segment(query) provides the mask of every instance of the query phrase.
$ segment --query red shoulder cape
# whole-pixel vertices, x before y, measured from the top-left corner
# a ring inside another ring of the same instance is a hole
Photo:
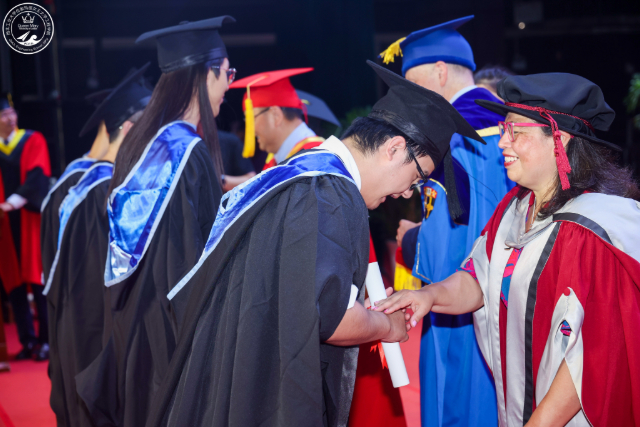
[[[583,365],[581,401],[585,415],[593,426],[640,425],[640,329],[640,263],[621,250],[603,240],[592,231],[577,224],[569,222],[561,222],[560,229],[549,258],[538,280],[532,334],[532,365],[534,386],[551,327],[552,314],[559,299],[563,294],[568,294],[570,288],[574,291],[584,311],[584,319],[581,329],[583,344]],[[518,186],[506,195],[481,234],[487,234],[487,253],[490,258],[495,236],[504,213],[519,190]]]

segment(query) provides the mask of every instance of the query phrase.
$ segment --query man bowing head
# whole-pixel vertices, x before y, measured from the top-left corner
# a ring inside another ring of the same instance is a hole
[[[342,426],[348,422],[359,344],[373,341],[400,342],[408,339],[404,313],[389,316],[364,309],[362,291],[369,260],[368,208],[375,208],[388,197],[409,196],[412,187],[424,180],[447,154],[452,134],[456,132],[481,141],[475,131],[444,98],[370,62],[368,63],[391,88],[369,115],[354,122],[341,140],[333,136],[316,149],[306,150],[265,171],[225,195],[200,261],[168,295],[169,299],[188,288],[190,306],[168,374],[158,391],[147,426],[178,426],[275,425]]]

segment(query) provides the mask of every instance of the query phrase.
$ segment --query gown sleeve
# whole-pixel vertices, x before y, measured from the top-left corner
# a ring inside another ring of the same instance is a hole
[[[570,372],[586,417],[592,426],[627,425],[640,425],[640,343],[637,338],[640,334],[640,264],[622,251],[602,240],[589,230],[572,223],[563,223],[552,254],[540,278],[534,319],[533,354],[534,372],[537,372],[536,399],[538,404],[548,390],[561,361],[565,360]]]

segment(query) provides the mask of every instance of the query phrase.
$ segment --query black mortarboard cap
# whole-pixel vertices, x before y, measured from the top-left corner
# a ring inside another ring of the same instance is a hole
[[[167,73],[197,64],[227,57],[226,49],[218,30],[223,24],[236,22],[232,16],[221,16],[194,22],[184,21],[175,26],[148,32],[141,35],[135,42],[139,43],[154,39],[157,45],[159,67],[163,73]]]
[[[498,95],[506,102],[504,104],[483,100],[475,100],[478,105],[503,115],[512,112],[546,124],[550,124],[549,120],[542,117],[539,111],[525,109],[512,104],[524,105],[530,107],[541,107],[548,111],[557,124],[559,129],[614,150],[621,151],[619,146],[596,137],[594,132],[583,121],[587,122],[597,131],[607,131],[615,117],[615,113],[605,101],[602,91],[596,84],[580,76],[567,73],[544,73],[531,75],[511,76],[507,77],[498,84]]]
[[[104,89],[90,94],[85,97],[85,102],[95,107],[99,106],[109,94],[110,93],[112,89]]]
[[[323,100],[307,92],[296,89],[296,93],[302,102],[306,107],[308,116],[317,118],[338,126],[340,126],[340,122],[334,114]]]
[[[475,130],[445,98],[438,94],[414,83],[371,61],[366,61],[389,87],[388,93],[376,103],[368,117],[386,122],[394,127],[418,144],[432,159],[436,167],[444,158],[445,176],[445,185],[450,214],[454,220],[462,213],[457,195],[453,165],[450,152],[450,143],[452,136],[456,133],[487,145]]]
[[[14,108],[12,98],[10,93],[1,93],[0,96],[0,111],[6,109],[10,108]]]
[[[104,99],[98,106],[81,131],[80,136],[86,135],[85,134],[104,120],[106,128],[109,133],[113,132],[135,113],[145,108],[149,101],[152,93],[152,89],[148,85],[142,76],[150,64],[149,62],[138,70],[130,71],[120,83],[108,93]]]

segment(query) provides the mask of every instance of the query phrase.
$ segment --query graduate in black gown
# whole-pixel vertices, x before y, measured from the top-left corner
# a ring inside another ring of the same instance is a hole
[[[410,197],[415,186],[429,175],[449,151],[449,142],[454,132],[482,141],[475,131],[444,98],[374,64],[369,63],[390,87],[388,94],[377,102],[369,116],[355,121],[340,140],[332,136],[316,149],[304,151],[226,194],[199,263],[168,295],[174,299],[189,293],[186,320],[168,373],[157,394],[146,426],[345,426],[348,422],[359,344],[373,341],[399,342],[408,339],[405,313],[394,317],[364,309],[361,292],[369,261],[368,209],[374,209],[388,197]]]
[[[59,228],[59,209],[62,202],[67,195],[70,188],[74,186],[80,178],[96,161],[105,155],[109,146],[109,137],[103,120],[98,125],[98,130],[89,152],[83,156],[69,163],[62,174],[51,188],[41,204],[41,221],[40,234],[42,261],[43,285],[49,280],[49,273],[56,254]],[[97,107],[109,95],[110,89],[106,89],[86,96],[85,101]],[[82,136],[95,127],[95,124],[91,129],[83,128],[79,136]]]
[[[49,373],[52,385],[50,402],[59,426],[94,426],[90,415],[76,391],[75,376],[87,367],[99,354],[103,347],[104,299],[105,290],[103,274],[108,245],[109,224],[106,214],[106,202],[115,159],[123,139],[141,115],[151,96],[151,90],[142,77],[147,65],[138,70],[133,70],[109,94],[98,107],[85,126],[85,130],[93,128],[104,121],[109,140],[108,149],[104,156],[93,164],[69,191],[59,209],[60,235],[56,242],[56,252],[45,288],[48,304],[50,341],[50,362]]]
[[[185,307],[179,300],[169,301],[166,294],[198,261],[215,218],[222,193],[220,176],[223,172],[216,134],[215,119],[235,70],[230,69],[226,50],[218,31],[223,23],[234,22],[232,17],[220,17],[180,25],[144,34],[137,41],[156,41],[162,74],[143,114],[125,138],[116,160],[107,205],[110,232],[106,259],[105,282],[110,309],[105,324],[106,344],[97,359],[77,377],[78,392],[98,425],[144,426],[152,397],[163,378],[174,351]],[[202,129],[202,138],[196,131],[199,124]]]

